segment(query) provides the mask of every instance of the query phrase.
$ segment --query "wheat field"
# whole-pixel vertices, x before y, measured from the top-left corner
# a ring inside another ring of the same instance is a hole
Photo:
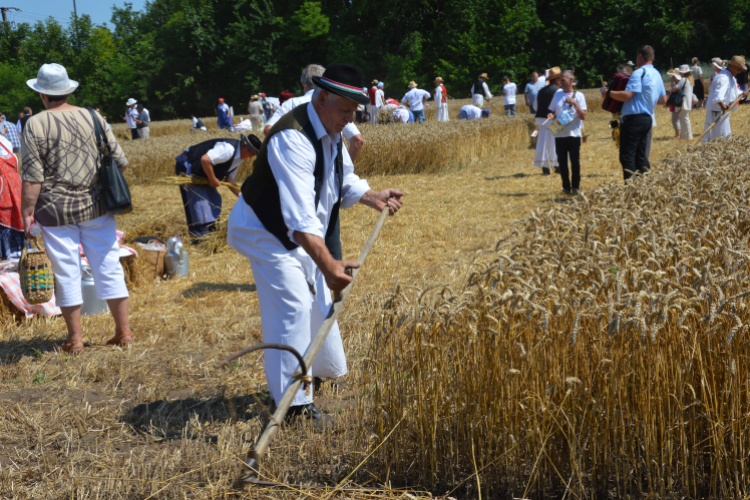
[[[524,108],[517,119],[499,118],[488,130],[495,145],[482,151],[470,140],[460,161],[428,140],[418,149],[410,139],[426,132],[449,135],[466,124],[450,123],[447,128],[395,125],[404,138],[378,157],[373,144],[396,128],[362,126],[371,187],[399,187],[406,193],[404,209],[389,219],[354,288],[340,321],[350,372],[336,385],[326,384],[315,400],[325,411],[337,414],[342,425],[330,433],[318,434],[302,424],[282,428],[262,464],[262,478],[287,485],[242,488],[243,461],[266,420],[267,397],[261,354],[247,355],[229,368],[218,368],[218,360],[262,339],[257,297],[249,264],[230,249],[215,253],[191,246],[189,278],[134,284],[131,294],[131,325],[137,342],[127,350],[105,348],[114,326],[106,314],[83,319],[86,353],[76,358],[59,352],[66,330],[60,318],[24,321],[1,309],[0,374],[0,497],[7,498],[404,498],[743,498],[748,487],[746,330],[747,242],[747,138],[695,149],[673,137],[669,113],[659,108],[652,152],[653,173],[625,187],[605,113],[591,110],[581,157],[583,198],[559,196],[560,179],[535,170]],[[185,120],[168,133],[140,143],[123,138],[136,211],[117,220],[127,238],[151,234],[165,237],[186,230],[177,187],[156,182],[173,171],[174,157],[196,140]],[[376,220],[376,212],[361,206],[341,213],[345,258],[355,258]],[[393,168],[390,156],[408,148],[439,164],[417,173]],[[742,107],[733,118],[735,134],[749,134],[750,111]],[[703,111],[692,112],[694,133],[702,129]],[[225,214],[235,197],[224,189]],[[505,146],[500,122],[511,126]],[[512,131],[521,122],[526,133]]]

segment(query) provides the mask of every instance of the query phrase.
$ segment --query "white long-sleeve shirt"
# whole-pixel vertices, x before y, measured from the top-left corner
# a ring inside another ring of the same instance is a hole
[[[279,107],[267,122],[265,126],[272,126],[282,117],[291,110],[300,105],[311,101],[314,90],[310,90],[300,97],[294,97],[287,100]],[[348,140],[357,135],[360,135],[361,133],[354,123],[348,123],[343,130],[344,137]]]
[[[307,109],[310,120],[318,138],[323,144],[325,171],[325,181],[321,189],[319,206],[315,208],[314,175],[316,157],[314,147],[301,132],[294,130],[286,130],[276,133],[268,143],[268,157],[270,166],[279,187],[282,212],[291,241],[295,241],[293,233],[299,231],[324,237],[331,211],[341,194],[341,208],[349,208],[358,202],[370,188],[366,180],[360,179],[354,172],[354,167],[346,148],[342,148],[344,175],[342,193],[338,192],[334,163],[338,153],[337,146],[342,137],[338,134],[328,134],[318,116],[312,104],[308,102]]]
[[[435,90],[434,99],[435,102],[437,106],[443,105],[442,104],[442,85],[438,85]]]
[[[419,111],[423,109],[423,100],[431,97],[430,93],[424,90],[415,87],[405,94],[402,100],[402,103],[408,103],[411,111]]]
[[[489,100],[493,97],[489,90],[488,86],[486,82],[483,82],[482,85],[483,95],[484,93],[483,97]],[[473,90],[474,88],[473,85],[469,93],[473,94]]]
[[[736,80],[728,70],[726,68],[714,76],[713,80],[709,89],[709,93],[707,105],[707,109],[714,111],[722,111],[719,105],[722,102],[727,105],[732,104],[739,96],[739,91]]]
[[[319,204],[315,207],[314,173],[316,158],[313,146],[301,132],[291,129],[278,132],[268,142],[268,160],[279,190],[282,215],[291,241],[298,243],[294,237],[295,230],[324,238],[333,207],[341,195],[341,209],[349,208],[358,202],[370,188],[366,180],[359,178],[354,172],[354,167],[346,148],[342,148],[344,174],[342,194],[338,192],[334,162],[338,154],[337,145],[341,139],[339,134],[328,134],[321,122],[311,103],[306,108],[317,136],[323,143],[325,179],[321,188]],[[256,253],[265,257],[272,255],[281,260],[291,258],[300,263],[308,283],[315,283],[316,264],[301,246],[291,251],[287,250],[277,238],[267,231],[255,213],[250,209],[251,215],[244,220],[243,228],[256,234],[254,247],[245,249],[251,254]]]
[[[134,108],[128,108],[126,111],[126,122],[129,128],[133,129],[137,127],[135,120],[139,117],[139,112]],[[20,120],[19,123],[20,125]]]

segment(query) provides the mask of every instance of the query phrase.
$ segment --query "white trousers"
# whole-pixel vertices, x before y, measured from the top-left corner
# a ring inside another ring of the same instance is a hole
[[[369,105],[370,107],[370,121],[372,125],[378,125],[377,116],[380,108],[375,105]]]
[[[546,125],[540,125],[546,120],[542,118],[536,118],[536,123],[539,127],[536,146],[534,164],[535,167],[546,168],[553,168],[559,166],[558,162],[554,135],[548,130]]]
[[[53,227],[42,226],[42,235],[55,277],[55,297],[58,307],[70,307],[82,304],[81,266],[79,242],[90,264],[98,299],[105,300],[129,297],[125,283],[123,270],[119,258],[119,246],[116,236],[116,225],[114,216],[108,214],[96,219],[78,224]]]
[[[473,105],[481,108],[482,107],[484,103],[484,99],[483,95],[479,94],[473,94]]]
[[[449,121],[448,103],[440,103],[437,108],[437,121],[441,121],[445,122]]]
[[[679,123],[679,129],[681,134],[680,138],[684,140],[688,140],[693,139],[692,127],[690,119],[690,111],[681,107],[677,114]]]
[[[727,113],[711,130],[710,132],[703,137],[702,143],[705,143],[720,137],[726,137],[728,138],[732,136],[729,113]],[[704,127],[704,131],[721,115],[721,111],[706,110],[706,117]]]
[[[252,210],[240,197],[230,215],[228,226],[228,242],[230,246],[250,261],[259,301],[264,342],[277,343],[291,346],[304,356],[312,340],[328,314],[332,303],[331,293],[320,270],[315,270],[314,296],[300,264],[292,255],[294,251],[285,251],[279,242],[280,250],[275,250],[270,233],[257,227],[257,218]],[[315,361],[308,371],[308,375],[322,377],[340,377],[347,373],[346,357],[338,324],[335,322]],[[280,401],[294,374],[299,368],[299,363],[292,354],[284,351],[266,350],[264,354],[264,365],[270,393],[276,402]],[[292,406],[305,405],[313,402],[313,390],[311,386],[307,396],[301,387],[291,404]]]

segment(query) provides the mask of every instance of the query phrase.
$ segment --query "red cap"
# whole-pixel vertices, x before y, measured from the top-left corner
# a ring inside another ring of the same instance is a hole
[[[223,98],[219,98],[220,103],[221,102],[224,102],[224,99]]]
[[[261,93],[259,94],[263,97],[266,97],[266,94],[265,93]]]

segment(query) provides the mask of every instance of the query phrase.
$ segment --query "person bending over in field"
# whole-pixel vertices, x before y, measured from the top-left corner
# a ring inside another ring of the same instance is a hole
[[[233,183],[237,172],[243,161],[256,155],[260,148],[261,143],[258,137],[241,135],[239,140],[222,138],[209,140],[190,147],[176,158],[175,170],[177,175],[197,176],[208,180],[208,185],[187,184],[179,186],[189,231],[194,238],[193,243],[198,243],[200,239],[215,229],[216,222],[222,210],[222,197],[217,189],[222,181]],[[237,197],[240,193],[237,189],[229,188]]]
[[[264,342],[286,344],[305,354],[328,313],[332,302],[330,290],[341,291],[353,280],[346,269],[359,267],[358,263],[343,260],[339,229],[339,208],[349,208],[358,202],[380,211],[387,207],[392,215],[402,206],[402,193],[396,189],[372,190],[366,181],[356,175],[347,149],[343,147],[341,134],[359,104],[367,104],[370,98],[363,92],[362,69],[349,65],[331,63],[322,75],[312,79],[316,88],[310,102],[287,113],[272,127],[255,160],[252,175],[243,183],[241,196],[229,216],[227,240],[230,246],[249,260],[258,292]],[[278,404],[300,366],[295,356],[286,351],[268,350],[264,354],[265,373],[272,398]],[[306,375],[317,377],[341,377],[347,372],[346,358],[338,325],[334,324],[316,359]],[[314,386],[305,391],[302,386],[293,399],[287,419],[302,418],[311,421],[319,430],[335,425],[335,418],[324,414],[314,405]]]
[[[482,109],[476,106],[472,105],[464,105],[460,110],[459,116],[459,120],[463,119],[468,120],[483,118],[489,118],[491,114],[491,109]]]
[[[192,126],[190,130],[191,132],[196,131],[207,131],[207,128],[203,122],[198,118],[194,115],[191,115],[192,122]]]

